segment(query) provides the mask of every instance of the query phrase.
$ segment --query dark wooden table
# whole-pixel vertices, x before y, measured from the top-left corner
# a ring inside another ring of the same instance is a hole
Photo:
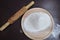
[[[0,26],[2,26],[8,19],[9,18],[19,10],[22,6],[26,5],[33,0],[0,0]],[[21,28],[21,21],[22,15],[16,22],[11,25],[8,26],[4,31],[0,32],[0,40],[30,40],[27,36],[26,37]],[[55,21],[55,23],[56,23],[60,24],[60,0],[34,0],[35,2],[35,4],[30,8],[40,7],[38,8],[43,8],[49,11],[53,17]]]

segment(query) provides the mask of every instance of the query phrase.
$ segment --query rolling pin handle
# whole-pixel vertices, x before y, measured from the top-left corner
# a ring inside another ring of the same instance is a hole
[[[9,27],[7,26],[11,24],[8,22],[6,22],[1,28],[0,26],[0,31],[2,31],[7,27]]]

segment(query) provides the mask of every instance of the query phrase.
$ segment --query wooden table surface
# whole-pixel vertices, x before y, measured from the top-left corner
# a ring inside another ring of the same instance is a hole
[[[26,5],[33,0],[0,0],[0,26],[2,26],[8,19],[9,18],[19,10],[22,6]],[[11,25],[8,26],[4,31],[0,32],[0,40],[30,40],[27,36],[26,37],[21,28],[21,21],[22,15],[16,22]],[[43,8],[49,11],[53,17],[55,21],[55,23],[56,23],[60,24],[60,0],[34,0],[35,2],[35,4],[30,8],[40,7],[38,8]]]

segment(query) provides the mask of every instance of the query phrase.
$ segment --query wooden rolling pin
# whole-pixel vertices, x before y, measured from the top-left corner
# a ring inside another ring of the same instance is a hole
[[[3,31],[8,25],[12,24],[23,14],[34,4],[34,1],[33,1],[26,6],[24,6],[17,12],[10,18],[8,20],[4,25],[3,24],[1,28],[0,26],[0,31]]]

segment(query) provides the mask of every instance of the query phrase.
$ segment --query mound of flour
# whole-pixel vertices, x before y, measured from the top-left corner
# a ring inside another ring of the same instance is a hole
[[[24,19],[24,23],[23,26],[24,24],[24,29],[29,32],[36,32],[41,31],[49,27],[50,26],[51,20],[48,14],[47,14],[43,12],[34,12],[32,13],[26,17],[25,21]]]

